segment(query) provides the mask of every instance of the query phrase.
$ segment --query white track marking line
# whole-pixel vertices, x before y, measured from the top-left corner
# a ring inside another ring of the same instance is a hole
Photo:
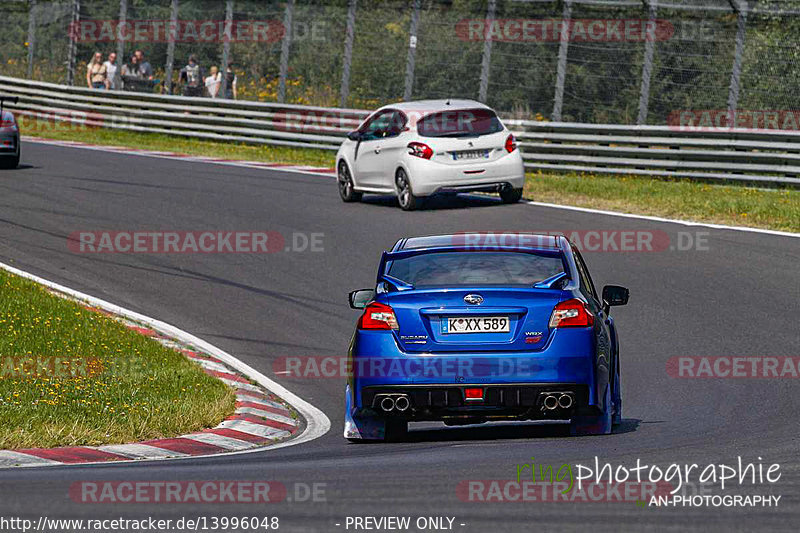
[[[705,222],[688,221],[679,219],[672,219],[647,215],[641,215],[573,206],[531,201],[523,201],[528,205],[567,210],[579,211],[596,214],[654,221],[658,222],[679,224],[687,226],[697,226],[738,231],[758,233],[780,236],[800,238],[800,233],[739,226],[724,225]],[[129,152],[115,147],[95,145],[73,145],[66,141],[40,140],[23,135],[22,140],[42,144],[48,144],[73,148],[87,149],[159,158],[166,158],[174,160],[183,160],[221,164],[251,168],[263,168],[255,162],[250,162],[246,164],[207,160],[201,156],[179,157],[167,157],[138,152]],[[335,171],[324,172],[304,170],[304,166],[299,165],[290,167],[277,167],[269,170],[282,171],[321,176],[335,176]]]
[[[61,462],[26,454],[8,450],[0,450],[0,467],[23,466],[59,465],[63,464]]]
[[[258,387],[247,383],[240,382],[235,380],[228,379],[223,377],[216,377],[219,379],[234,388],[237,389],[249,390],[250,391],[259,392],[262,390]]]
[[[617,212],[582,207],[570,206],[540,202],[532,201],[523,201],[527,205],[565,210],[577,211],[581,212],[626,218],[631,218],[658,222],[678,224],[693,227],[706,227],[717,229],[740,231],[766,234],[778,236],[800,238],[800,233],[795,233],[783,231],[717,224],[706,222],[699,222],[665,218],[656,216]]]
[[[262,399],[258,399],[245,395],[237,395],[237,401],[241,402],[245,402],[252,403],[275,408],[284,411],[288,411],[285,406],[279,403],[269,400]]]
[[[296,421],[290,418],[271,412],[248,407],[236,408],[235,414],[248,414],[267,419],[292,425],[297,425]]]
[[[101,446],[93,448],[102,451],[112,453],[128,457],[134,459],[148,459],[157,458],[180,457],[187,457],[190,455],[183,453],[161,448],[151,445],[135,443],[130,444],[110,445]]]
[[[154,339],[158,342],[168,348],[177,350],[178,349],[184,349],[184,346],[179,343],[176,342],[168,339],[162,339],[158,338],[160,339]]]
[[[228,374],[232,374],[231,369],[221,364],[206,360],[196,359],[190,359],[195,363],[206,369],[221,372]]]
[[[275,428],[242,420],[226,420],[216,427],[222,429],[229,429],[249,434],[271,439],[282,438],[291,434],[288,431]]]
[[[224,455],[254,453],[296,445],[316,439],[324,435],[330,430],[331,424],[329,418],[320,410],[279,384],[240,360],[206,341],[167,323],[149,317],[45,279],[0,262],[0,268],[24,278],[28,279],[116,315],[120,315],[147,325],[170,337],[197,348],[228,365],[285,401],[305,419],[306,425],[300,434],[288,440],[265,447],[226,453]],[[109,462],[104,465],[129,464],[125,462]],[[282,436],[289,436],[290,432],[282,431]],[[186,459],[197,459],[203,456],[186,457]],[[79,463],[74,466],[86,466],[87,463]],[[47,464],[61,464],[56,461]],[[169,460],[180,460],[184,458],[175,458]],[[224,454],[215,454],[216,458]],[[236,387],[242,385],[237,382]]]
[[[179,438],[190,439],[234,451],[244,450],[259,446],[258,444],[253,443],[225,436],[212,433],[197,433],[195,434],[184,435]]]
[[[180,160],[198,163],[206,163],[260,169],[264,169],[263,165],[253,161],[224,160],[198,156],[171,154],[167,152],[147,151],[135,149],[122,149],[118,147],[84,144],[74,144],[68,141],[44,140],[23,136],[22,141],[52,145],[122,154],[173,160]],[[290,166],[270,167],[269,169],[279,170],[310,175],[335,176],[335,169],[323,167],[311,167],[303,165],[288,165]]]

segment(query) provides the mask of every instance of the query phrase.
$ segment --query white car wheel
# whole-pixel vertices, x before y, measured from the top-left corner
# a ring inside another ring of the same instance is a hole
[[[404,169],[401,168],[396,171],[395,182],[398,201],[402,209],[406,211],[416,210],[420,204],[420,198],[414,195],[412,190],[410,181],[407,174]]]

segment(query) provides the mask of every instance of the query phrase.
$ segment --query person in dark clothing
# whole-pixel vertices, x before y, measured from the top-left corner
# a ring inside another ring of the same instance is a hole
[[[182,85],[182,91],[184,96],[202,96],[203,88],[204,84],[202,71],[201,67],[197,64],[195,55],[191,55],[189,58],[188,63],[180,72],[179,78]]]
[[[237,84],[238,80],[233,69],[233,63],[229,63],[225,74],[226,80],[226,86],[225,93],[223,97],[227,99],[237,99]]]

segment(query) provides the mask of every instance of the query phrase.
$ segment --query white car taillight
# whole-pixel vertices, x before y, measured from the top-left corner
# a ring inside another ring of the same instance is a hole
[[[409,154],[418,157],[425,159],[430,159],[433,154],[433,150],[427,145],[423,143],[417,142],[410,142],[407,147],[409,150]]]
[[[514,151],[517,147],[516,141],[513,135],[514,134],[509,134],[505,142],[505,148],[508,153],[510,153]]]

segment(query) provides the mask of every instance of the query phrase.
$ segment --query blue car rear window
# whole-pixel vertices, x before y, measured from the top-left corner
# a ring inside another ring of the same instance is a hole
[[[564,271],[561,257],[519,252],[498,252],[437,252],[413,256],[393,261],[387,274],[415,287],[452,287],[481,285],[527,287]]]

